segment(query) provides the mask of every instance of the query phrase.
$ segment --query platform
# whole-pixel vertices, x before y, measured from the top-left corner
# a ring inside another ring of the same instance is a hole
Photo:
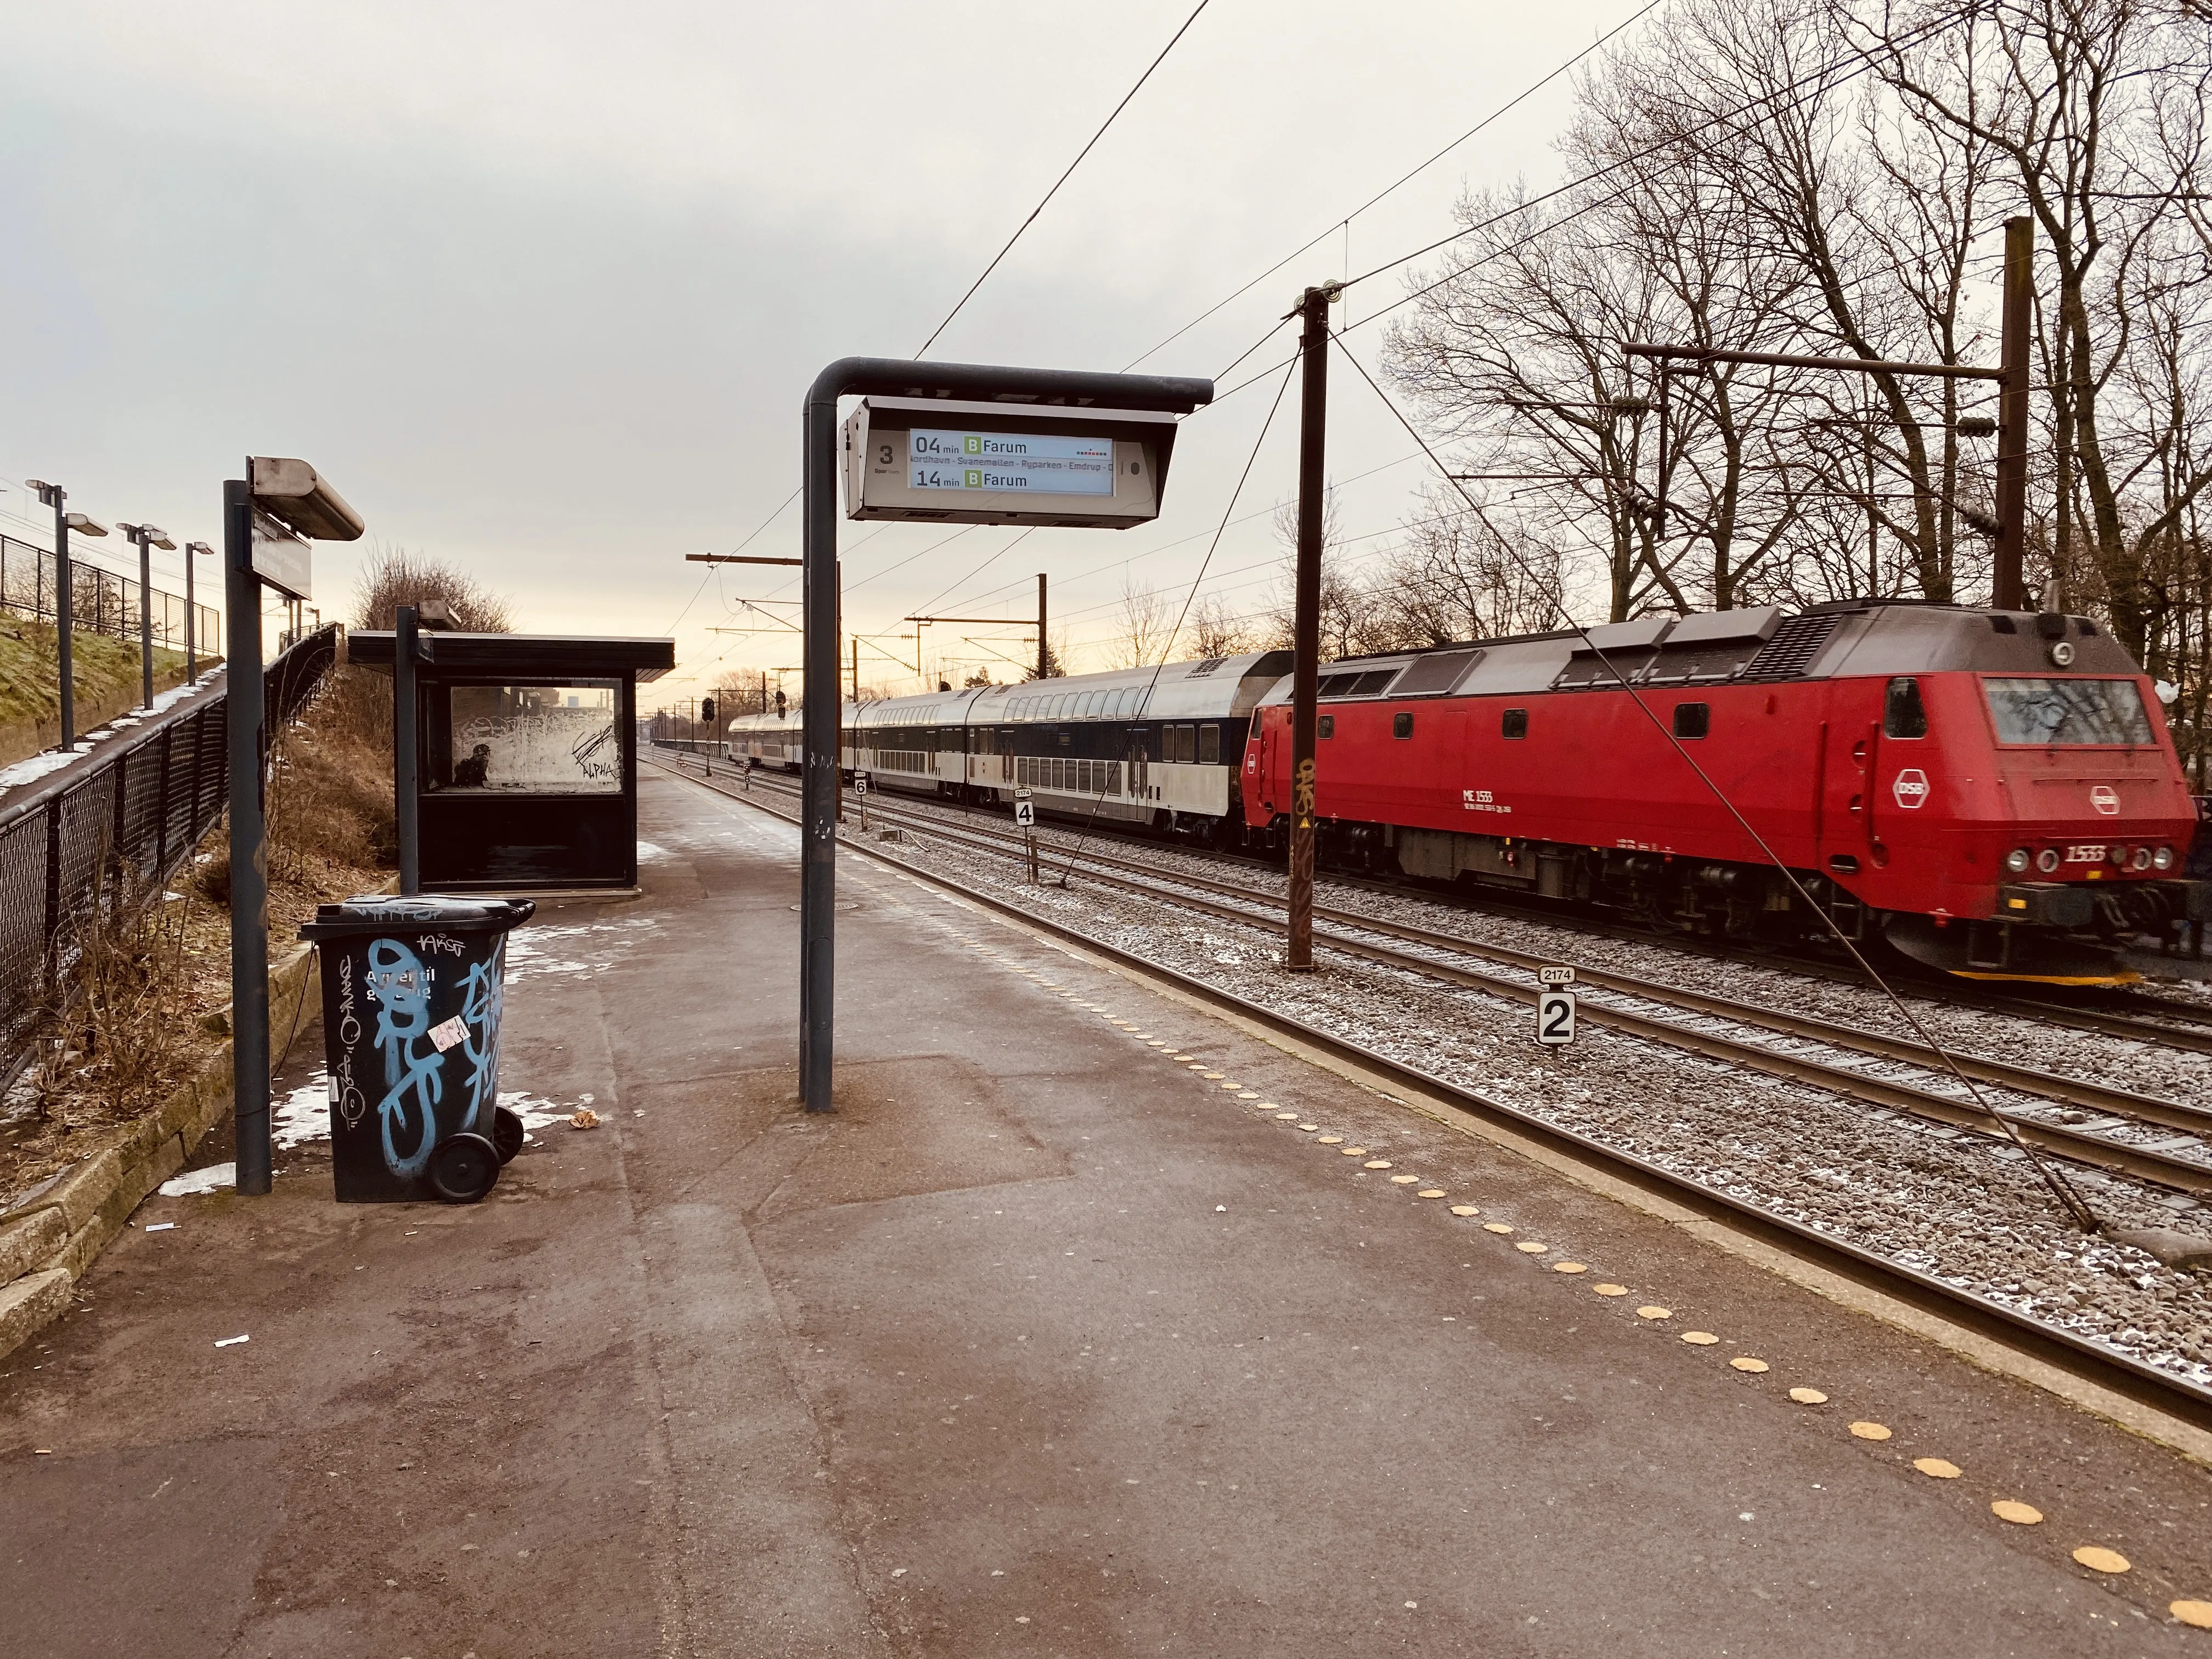
[[[2212,1635],[2174,1624],[2167,1602],[2212,1592],[2212,1481],[2177,1456],[1792,1285],[1692,1237],[856,854],[840,868],[838,1115],[811,1121],[795,1108],[797,831],[744,804],[653,774],[641,783],[640,899],[623,906],[550,904],[514,939],[501,1085],[530,1097],[535,1140],[479,1207],[337,1207],[322,1146],[284,1151],[273,1198],[155,1197],[82,1285],[82,1306],[0,1375],[0,1650],[11,1655],[2212,1655]],[[2097,1574],[2070,1558],[2090,1544],[2124,1553],[2132,1572]],[[311,1030],[286,1068],[312,1107]],[[1998,1520],[1996,1499],[2033,1504],[2040,1525]],[[574,1132],[550,1121],[586,1103],[603,1127]]]

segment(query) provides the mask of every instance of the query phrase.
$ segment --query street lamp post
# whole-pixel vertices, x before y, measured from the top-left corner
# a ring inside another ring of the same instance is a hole
[[[150,613],[151,586],[150,551],[154,547],[174,551],[176,545],[166,532],[149,525],[118,524],[127,539],[139,549],[143,707],[150,710],[155,698]]]
[[[68,750],[76,742],[73,672],[73,599],[68,537],[72,530],[91,537],[106,537],[107,529],[83,514],[66,511],[67,491],[60,486],[30,478],[25,482],[55,514],[57,631],[60,734],[60,747]]]
[[[197,678],[195,626],[194,577],[196,556],[212,555],[215,550],[205,543],[195,541],[185,545],[185,643],[186,682],[190,684]]]

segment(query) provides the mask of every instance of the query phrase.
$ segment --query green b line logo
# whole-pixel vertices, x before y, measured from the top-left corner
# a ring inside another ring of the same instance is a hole
[[[978,434],[966,434],[963,440],[963,447],[966,453],[972,455],[980,455],[982,452],[982,438]]]
[[[970,468],[965,470],[963,475],[963,484],[966,489],[980,489],[983,487],[983,477],[980,469]],[[968,441],[972,447],[977,441],[971,437]]]

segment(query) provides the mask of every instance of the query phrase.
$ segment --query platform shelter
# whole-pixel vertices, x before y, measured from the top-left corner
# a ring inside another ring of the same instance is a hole
[[[463,633],[428,628],[417,635],[417,754],[422,885],[426,892],[540,891],[636,886],[636,685],[667,672],[675,665],[673,640]],[[348,635],[349,661],[388,671],[393,663],[394,633],[361,629]]]

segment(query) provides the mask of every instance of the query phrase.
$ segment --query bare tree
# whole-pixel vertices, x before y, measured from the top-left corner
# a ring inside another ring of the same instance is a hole
[[[1159,659],[1175,622],[1175,610],[1170,599],[1157,589],[1139,585],[1125,574],[1119,606],[1120,631],[1103,647],[1108,667],[1130,668],[1146,665]]]
[[[1201,659],[1224,658],[1249,650],[1250,630],[1246,619],[1234,614],[1224,596],[1218,592],[1205,594],[1193,605],[1185,629],[1188,648]]]

